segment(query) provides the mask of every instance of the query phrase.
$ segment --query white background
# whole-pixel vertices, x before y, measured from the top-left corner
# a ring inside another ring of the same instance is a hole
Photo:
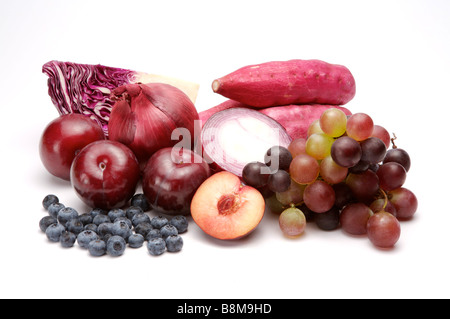
[[[448,158],[450,46],[450,2],[445,0],[407,1],[233,1],[146,1],[82,0],[72,1],[0,0],[1,175],[0,262],[0,297],[5,298],[389,298],[450,298],[449,227],[450,223]],[[64,203],[83,212],[88,210],[75,195],[69,184],[50,176],[41,164],[38,153],[38,141],[45,126],[58,115],[47,93],[47,77],[40,71],[46,61],[56,60],[112,66],[177,77],[199,83],[201,87],[196,105],[199,111],[221,103],[224,98],[212,92],[210,85],[214,79],[245,65],[293,58],[318,59],[345,65],[352,71],[357,83],[357,95],[347,106],[352,112],[366,112],[379,124],[398,135],[397,145],[407,150],[413,159],[406,185],[419,198],[419,208],[413,220],[402,223],[402,235],[396,247],[388,252],[374,248],[367,239],[348,236],[341,231],[324,232],[309,224],[304,235],[296,240],[285,239],[279,230],[276,216],[268,213],[254,233],[241,241],[223,242],[208,237],[191,221],[182,252],[175,254],[167,253],[157,258],[150,256],[145,247],[135,250],[129,248],[121,258],[94,258],[81,248],[64,249],[50,242],[39,229],[38,222],[45,214],[40,202],[47,193],[56,193]]]

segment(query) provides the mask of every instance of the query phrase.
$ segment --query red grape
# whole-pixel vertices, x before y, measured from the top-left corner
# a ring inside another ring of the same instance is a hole
[[[376,137],[370,137],[360,143],[362,152],[361,160],[369,163],[370,164],[375,164],[381,162],[384,158],[386,154],[386,147],[382,140]]]
[[[306,141],[308,141],[304,138],[298,138],[294,140],[293,140],[288,147],[288,149],[292,155],[293,158],[297,156],[298,155],[307,153],[306,152]]]
[[[318,177],[320,168],[317,160],[310,156],[306,154],[302,154],[295,157],[292,161],[289,169],[291,176],[293,180],[300,184],[309,184],[315,181]]]
[[[266,186],[269,176],[269,169],[264,163],[258,162],[252,162],[245,165],[242,172],[242,177],[244,182],[248,185],[256,188]]]
[[[356,165],[349,168],[348,171],[350,173],[359,174],[364,172],[369,169],[369,168],[371,164],[362,160],[360,160]]]
[[[288,170],[293,158],[291,153],[287,148],[280,146],[272,146],[266,153],[264,159],[265,163],[272,171],[281,170]]]
[[[350,188],[345,182],[341,182],[332,186],[335,192],[335,206],[339,208],[342,208],[354,199],[354,196]]]
[[[311,184],[306,187],[303,196],[304,202],[308,208],[317,213],[323,213],[331,209],[335,202],[335,193],[332,187],[328,183],[318,180]]]
[[[271,174],[268,180],[268,187],[271,191],[276,192],[283,192],[288,190],[290,186],[291,182],[291,178],[289,174],[289,173],[283,170],[279,170],[274,173]]]
[[[404,150],[399,148],[395,148],[388,151],[387,151],[386,155],[383,161],[383,163],[394,162],[396,162],[403,166],[407,172],[409,171],[411,164],[411,160],[409,154]]]
[[[372,210],[366,205],[362,203],[353,203],[346,206],[342,211],[340,217],[340,221],[342,229],[346,232],[353,235],[363,235],[367,233],[367,223],[369,219],[373,214]]]
[[[339,165],[345,167],[351,167],[356,165],[360,160],[362,155],[362,151],[359,143],[355,140],[347,136],[344,136],[337,139],[333,144],[331,148],[331,155],[334,161]]]
[[[413,192],[406,188],[402,187],[389,192],[388,195],[389,199],[395,207],[397,212],[396,218],[401,219],[409,219],[413,217],[417,210],[418,206],[418,202],[417,198]]]
[[[364,113],[355,113],[348,119],[347,124],[347,135],[357,141],[362,141],[372,136],[373,132],[374,124],[372,118],[368,115]]]
[[[350,173],[345,181],[352,191],[352,192],[357,199],[362,202],[372,202],[374,197],[377,193],[379,189],[379,181],[377,175],[372,170],[368,170],[362,173],[356,174]]]
[[[319,229],[326,230],[333,230],[339,227],[340,223],[340,212],[338,208],[336,207],[332,207],[331,209],[323,213],[315,213],[314,216],[314,220]]]
[[[381,188],[386,191],[390,191],[398,188],[402,186],[406,179],[406,171],[403,166],[395,162],[388,162],[388,163],[381,165],[377,171],[377,175],[379,179],[379,183]]]
[[[370,241],[376,246],[384,248],[388,248],[394,246],[398,240],[400,236],[401,231],[400,224],[396,217],[389,213],[384,211],[382,211],[372,215],[369,219],[367,223],[367,234]]]
[[[373,131],[372,133],[372,137],[376,137],[382,140],[386,147],[386,149],[388,149],[390,145],[391,141],[391,138],[389,132],[382,126],[378,125],[374,125]]]

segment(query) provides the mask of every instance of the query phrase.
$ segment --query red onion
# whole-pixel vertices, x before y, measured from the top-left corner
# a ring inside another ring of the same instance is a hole
[[[142,167],[153,153],[165,147],[171,147],[178,143],[180,135],[183,139],[188,138],[189,146],[193,149],[195,133],[200,131],[197,110],[187,95],[177,88],[171,85],[160,83],[153,83],[139,84],[127,84],[112,90],[112,98],[116,101],[112,108],[109,124],[109,138],[123,143],[133,150]],[[198,130],[194,129],[197,124]]]
[[[240,177],[242,176],[242,171],[245,165],[250,162],[257,161],[264,162],[264,155],[269,148],[276,145],[283,146],[287,148],[291,142],[291,138],[283,127],[278,122],[267,116],[255,110],[244,108],[233,108],[218,112],[213,115],[207,120],[202,129],[201,138],[204,156],[210,163],[214,162],[220,169],[228,171]]]

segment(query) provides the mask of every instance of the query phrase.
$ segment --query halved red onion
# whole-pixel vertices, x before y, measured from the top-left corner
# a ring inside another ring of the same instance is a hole
[[[292,139],[281,124],[269,117],[255,110],[244,108],[234,108],[218,112],[213,115],[207,120],[202,129],[201,140],[205,159],[210,163],[215,163],[220,169],[228,171],[240,177],[242,176],[242,171],[245,165],[250,162],[257,161],[264,162],[264,155],[269,148],[276,145],[288,147]]]

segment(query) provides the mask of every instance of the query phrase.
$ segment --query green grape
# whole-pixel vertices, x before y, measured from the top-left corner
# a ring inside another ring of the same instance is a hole
[[[276,198],[281,204],[285,206],[296,205],[300,204],[303,200],[303,195],[306,185],[301,185],[297,183],[293,180],[292,179],[289,187],[288,190],[287,190],[283,192],[279,192],[275,193]]]
[[[284,235],[288,237],[294,238],[300,236],[304,231],[306,227],[306,217],[300,209],[292,207],[285,210],[280,214],[279,219],[279,226]]]
[[[306,153],[314,158],[318,160],[324,159],[326,157],[330,155],[331,150],[334,140],[333,138],[323,133],[315,133],[310,136],[307,140],[306,145]]]
[[[319,119],[318,119],[314,121],[313,121],[308,128],[307,135],[307,137],[311,136],[312,134],[319,133],[324,133],[321,128]]]
[[[347,119],[347,115],[341,110],[336,108],[331,108],[324,111],[321,116],[319,121],[322,131],[329,136],[334,137],[338,137],[342,135],[346,132]]]

